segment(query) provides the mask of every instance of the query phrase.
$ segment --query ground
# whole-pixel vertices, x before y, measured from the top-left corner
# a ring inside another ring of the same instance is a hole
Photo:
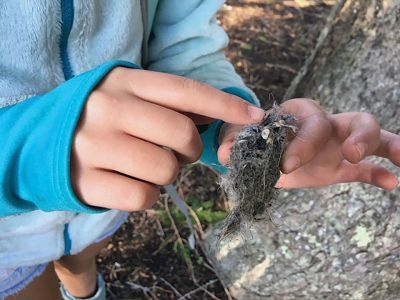
[[[187,242],[189,232],[182,217],[164,194],[154,209],[141,213],[132,213],[127,221],[115,235],[112,241],[98,258],[100,269],[106,280],[109,299],[127,300],[136,299],[230,299],[230,296],[202,254],[201,250],[190,251]],[[270,106],[272,99],[279,102],[287,88],[315,43],[317,37],[335,0],[229,0],[219,14],[218,19],[229,34],[231,41],[226,53],[229,60],[234,64],[236,69],[258,96],[264,107]],[[200,234],[210,224],[223,217],[226,206],[226,200],[220,191],[217,184],[218,176],[212,171],[200,165],[184,168],[177,183],[179,192],[191,205],[201,223],[195,227]]]

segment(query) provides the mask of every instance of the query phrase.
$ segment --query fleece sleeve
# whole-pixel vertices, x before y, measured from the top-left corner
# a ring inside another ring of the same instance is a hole
[[[75,195],[71,186],[70,177],[70,154],[75,128],[78,122],[83,107],[89,95],[94,88],[110,70],[117,66],[122,66],[135,68],[135,65],[120,61],[110,61],[90,71],[75,77],[46,94],[34,97],[12,106],[0,108],[0,212],[1,217],[37,210],[50,211],[60,210],[90,213],[103,212],[102,208],[89,207],[80,202]]]
[[[149,59],[147,69],[180,75],[204,82],[224,91],[237,95],[251,103],[259,106],[259,101],[253,92],[247,88],[240,77],[235,71],[231,63],[226,60],[223,50],[228,45],[228,38],[222,27],[218,25],[215,15],[224,2],[223,0],[160,0],[157,9],[153,25],[151,37],[149,43]],[[217,159],[216,151],[218,147],[215,143],[222,122],[217,121],[201,131],[204,148],[202,156],[200,160],[220,171],[222,170]]]

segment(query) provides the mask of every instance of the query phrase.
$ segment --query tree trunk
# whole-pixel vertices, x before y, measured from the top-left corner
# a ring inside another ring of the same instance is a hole
[[[217,272],[237,299],[400,299],[400,198],[397,191],[389,192],[362,184],[343,184],[316,190],[294,190],[281,192],[280,201],[281,225],[276,226],[269,222],[259,222],[252,229],[252,236],[221,243],[216,242],[213,230],[209,231],[203,245]],[[367,111],[375,114],[385,129],[400,133],[400,0],[348,0],[338,7],[321,38],[316,50],[288,91],[287,97],[301,96],[320,100],[322,105],[332,112],[357,111]],[[389,164],[381,159],[374,160],[380,163]]]

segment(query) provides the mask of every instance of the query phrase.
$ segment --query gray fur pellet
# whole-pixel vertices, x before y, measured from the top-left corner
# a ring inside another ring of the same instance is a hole
[[[294,123],[295,119],[292,115],[283,114],[278,106],[275,106],[271,113],[267,115],[261,123],[245,126],[239,133],[232,148],[231,154],[227,166],[228,170],[226,174],[222,175],[220,185],[226,193],[230,201],[232,207],[230,212],[226,218],[222,223],[220,229],[219,238],[222,239],[239,233],[243,233],[254,221],[270,216],[270,211],[278,195],[278,189],[274,188],[280,176],[280,163],[282,155],[288,140],[289,133],[295,131]]]

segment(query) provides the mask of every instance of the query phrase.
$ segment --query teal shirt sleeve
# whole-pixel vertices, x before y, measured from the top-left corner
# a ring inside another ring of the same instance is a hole
[[[163,72],[183,76],[206,83],[225,92],[234,94],[254,104],[259,105],[257,97],[245,84],[241,78],[235,71],[233,65],[225,59],[224,50],[228,43],[228,36],[217,21],[216,14],[219,8],[223,6],[225,0],[159,0],[153,24],[151,37],[149,41],[149,59],[146,68],[150,70]],[[222,121],[217,121],[207,126],[200,126],[199,130],[203,141],[203,152],[200,161],[212,167],[218,171],[223,172],[225,168],[219,164],[217,157],[218,144],[217,140]]]
[[[199,130],[203,145],[203,151],[199,161],[211,167],[217,171],[221,173],[225,173],[226,169],[218,160],[217,153],[219,146],[218,141],[220,129],[224,122],[220,120],[217,120],[207,126],[199,126],[198,129]],[[222,89],[222,91],[238,96],[250,103],[259,106],[259,101],[251,94],[245,90],[237,87],[229,87]]]
[[[0,217],[22,213],[40,209],[44,211],[55,211],[59,210],[89,213],[101,212],[105,209],[92,207],[83,204],[75,195],[71,186],[70,175],[70,155],[74,132],[84,105],[90,93],[109,71],[118,66],[137,68],[134,64],[121,61],[110,61],[90,71],[75,77],[46,94],[34,97],[12,106],[0,108],[0,201]]]
[[[224,50],[228,44],[228,36],[217,21],[216,16],[217,10],[224,5],[224,0],[159,0],[148,45],[149,53],[145,69],[183,76],[206,83],[218,89],[229,87],[237,87],[251,95],[256,100],[256,95],[247,87],[241,78],[235,71],[233,65],[225,59]]]

